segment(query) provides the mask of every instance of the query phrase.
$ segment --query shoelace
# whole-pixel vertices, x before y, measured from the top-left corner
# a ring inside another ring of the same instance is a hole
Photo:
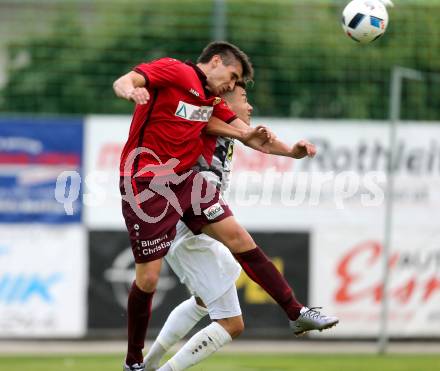
[[[325,317],[318,311],[315,309],[322,309],[322,307],[311,307],[313,308],[309,308],[309,310],[304,313],[304,316],[306,316],[310,318],[315,318],[317,319]]]

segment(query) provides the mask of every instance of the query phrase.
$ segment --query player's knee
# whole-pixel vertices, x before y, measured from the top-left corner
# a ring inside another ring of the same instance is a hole
[[[239,336],[244,330],[244,323],[242,318],[241,317],[235,320],[230,334],[232,338],[235,338]]]
[[[147,292],[153,292],[156,288],[159,279],[161,267],[161,260],[160,259],[145,263],[136,263],[136,284],[142,291]]]
[[[239,252],[246,251],[255,247],[255,243],[252,238],[246,230],[241,227],[237,227],[230,231],[225,237],[227,243],[226,244],[233,253],[237,253]]]
[[[244,330],[244,323],[241,315],[236,317],[223,319],[218,321],[218,322],[229,334],[232,338],[235,338],[239,336]]]
[[[140,275],[137,275],[136,279],[136,283],[137,285],[142,291],[147,292],[151,292],[155,290],[157,286],[157,284],[159,280],[160,273],[156,272],[144,272]]]

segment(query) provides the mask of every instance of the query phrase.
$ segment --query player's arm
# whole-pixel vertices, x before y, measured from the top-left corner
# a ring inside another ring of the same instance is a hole
[[[266,149],[266,153],[276,155],[294,158],[299,159],[303,158],[307,156],[312,157],[316,154],[316,147],[311,143],[305,140],[301,140],[293,146],[289,146],[280,140],[273,134],[271,136],[272,140],[264,143],[258,143],[259,138],[252,138],[251,142],[246,144],[250,147],[254,149],[253,145],[256,142],[264,148]],[[232,121],[230,125],[233,126],[239,130],[245,130],[245,128],[249,126],[241,120],[237,119]]]
[[[270,154],[289,157],[299,159],[303,158],[307,156],[312,158],[316,153],[316,149],[315,145],[311,143],[306,140],[302,140],[298,141],[295,145],[289,146],[281,141],[276,139],[271,143],[267,143],[263,146],[267,151]]]
[[[246,145],[264,153],[268,153],[268,150],[262,145],[267,142],[271,142],[273,134],[264,126],[259,126],[252,128],[247,125],[243,122],[243,125],[232,124],[237,121],[241,121],[240,119],[235,119],[229,124],[212,115],[205,129],[206,134],[231,138],[239,140]]]
[[[113,84],[113,89],[116,95],[120,98],[132,101],[138,104],[146,104],[150,98],[148,91],[145,86],[146,82],[144,76],[137,72],[132,71],[117,79]]]

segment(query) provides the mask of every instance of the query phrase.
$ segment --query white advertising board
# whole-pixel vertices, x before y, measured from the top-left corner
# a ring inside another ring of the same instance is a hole
[[[281,139],[291,144],[302,137],[308,139],[317,145],[317,155],[312,159],[295,160],[261,154],[242,146],[236,146],[230,194],[227,199],[235,214],[242,223],[252,230],[271,230],[312,229],[322,225],[339,225],[344,224],[365,225],[372,224],[384,225],[384,199],[386,183],[385,172],[389,157],[388,138],[388,126],[384,123],[340,122],[265,120]],[[394,218],[397,225],[411,224],[415,214],[420,224],[437,225],[437,221],[427,209],[436,214],[440,208],[440,125],[412,123],[399,127],[397,160],[394,165],[396,172],[396,203],[398,212]]]
[[[1,224],[0,229],[0,338],[65,337],[80,337],[85,335],[87,323],[86,303],[88,270],[87,239],[85,229],[80,225],[69,226],[33,224]]]
[[[332,331],[313,334],[317,336],[360,337],[375,337],[379,335],[380,324],[382,291],[382,239],[383,233],[382,228],[349,226],[323,227],[313,231],[311,261],[310,304],[324,306],[325,312],[339,316],[340,322]],[[391,337],[440,337],[440,232],[438,228],[418,226],[417,227],[396,229],[393,235],[390,262],[390,278],[388,294],[389,302],[388,331]]]
[[[345,223],[360,225],[373,224],[384,225],[384,194],[386,183],[385,170],[389,159],[388,138],[388,127],[385,122],[379,123],[351,121],[344,122],[338,121],[255,119],[255,123],[267,123],[284,142],[292,144],[300,138],[308,139],[317,145],[318,152],[315,158],[298,160],[259,153],[239,144],[235,145],[231,188],[227,198],[236,216],[248,228],[254,230],[276,230],[311,229],[321,225],[338,225]],[[125,230],[125,225],[121,213],[119,187],[119,157],[128,134],[130,116],[90,116],[86,119],[85,142],[85,178],[82,183],[84,194],[84,219],[87,226],[95,230],[104,229]],[[395,221],[397,225],[411,223],[415,214],[420,224],[438,225],[427,209],[435,213],[440,207],[440,125],[415,123],[406,123],[399,128],[397,161],[394,165],[396,170],[396,202],[398,210],[405,211],[397,213]]]
[[[125,230],[125,226],[121,211],[121,198],[119,188],[119,169],[120,155],[128,135],[131,117],[129,116],[88,116],[85,121],[85,177],[82,182],[84,194],[83,198],[84,206],[84,222],[90,228],[96,230],[104,229],[119,230]]]

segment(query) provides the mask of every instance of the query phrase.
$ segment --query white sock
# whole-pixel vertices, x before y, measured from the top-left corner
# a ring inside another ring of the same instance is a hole
[[[188,333],[202,318],[208,314],[207,309],[198,305],[194,297],[192,297],[177,306],[170,314],[156,339],[144,359],[146,366],[146,371],[158,369],[160,360],[168,350]]]
[[[145,371],[153,371],[158,369],[160,361],[165,354],[166,354],[167,350],[156,340],[149,349],[147,354],[144,358],[145,367]]]
[[[226,344],[232,341],[232,339],[228,332],[220,325],[216,322],[214,322],[197,333],[167,362],[157,371],[182,371],[200,362],[215,352]]]

